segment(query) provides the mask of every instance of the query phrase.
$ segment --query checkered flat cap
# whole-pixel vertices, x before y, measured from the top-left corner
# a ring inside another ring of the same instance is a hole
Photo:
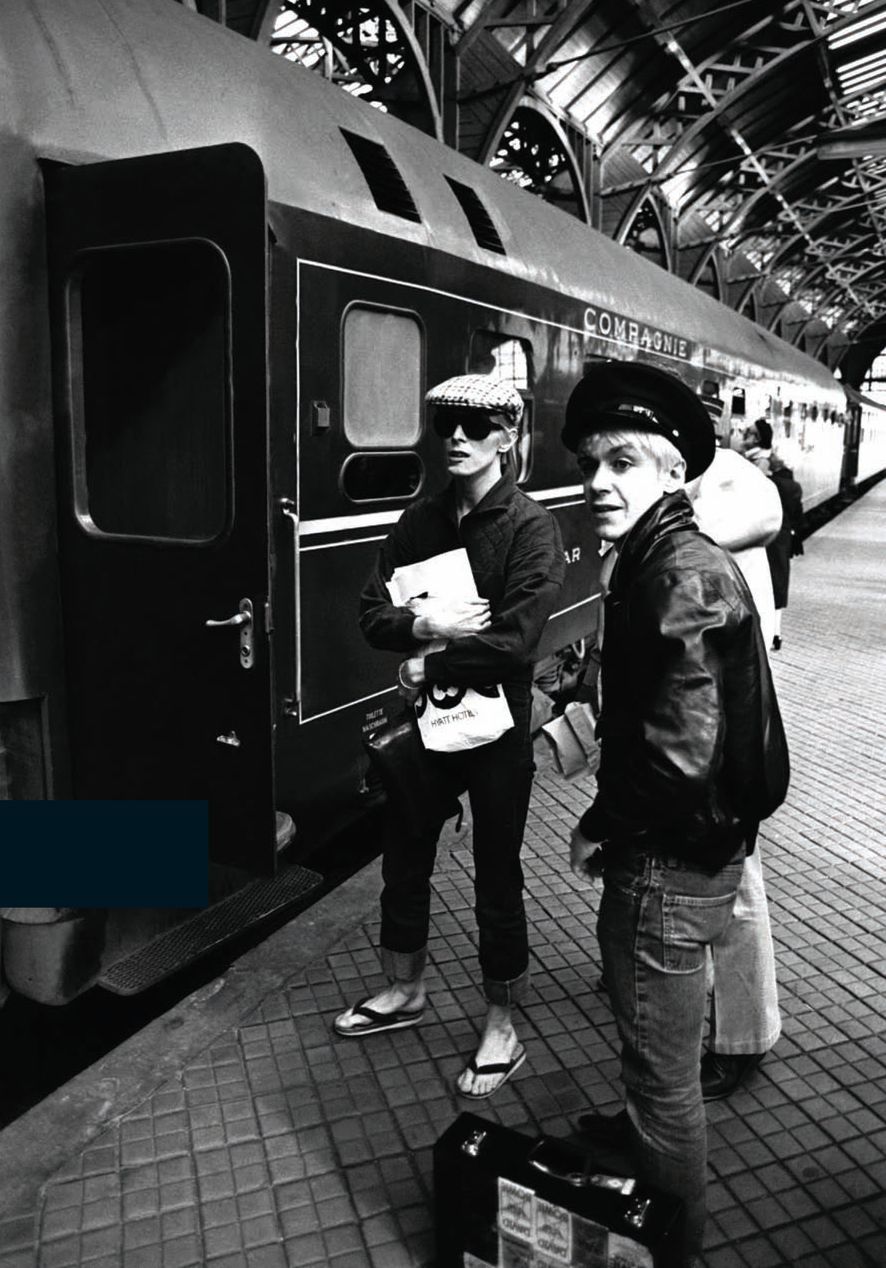
[[[523,400],[519,393],[510,383],[483,374],[470,374],[453,377],[433,387],[426,395],[426,401],[429,405],[478,409],[505,416],[512,426],[519,424],[523,411]]]

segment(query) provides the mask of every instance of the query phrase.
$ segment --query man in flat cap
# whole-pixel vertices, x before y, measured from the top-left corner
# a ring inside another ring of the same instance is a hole
[[[576,454],[594,530],[610,549],[601,661],[602,707],[597,733],[601,748],[597,796],[572,833],[571,866],[577,876],[604,878],[597,926],[603,970],[620,1037],[626,1108],[615,1119],[585,1114],[578,1124],[591,1143],[623,1144],[641,1179],[683,1200],[685,1217],[677,1263],[688,1268],[701,1253],[705,1223],[706,1131],[699,1063],[706,1005],[705,950],[722,936],[730,920],[746,854],[753,849],[758,823],[783,800],[788,780],[787,752],[757,615],[743,576],[727,553],[699,531],[683,486],[711,464],[715,447],[714,427],[700,398],[675,376],[647,364],[606,362],[593,367],[569,397],[562,440]]]
[[[400,681],[406,690],[431,684],[476,687],[501,682],[515,724],[495,741],[455,753],[424,752],[431,778],[458,793],[468,790],[472,814],[479,957],[487,1008],[479,1049],[456,1080],[459,1093],[475,1101],[493,1094],[519,1067],[526,1055],[514,1028],[512,1009],[523,998],[528,984],[528,941],[520,856],[534,768],[530,730],[532,665],[541,633],[555,605],[566,567],[558,528],[551,514],[516,487],[513,470],[505,458],[517,441],[524,400],[512,385],[488,375],[469,374],[447,379],[426,394],[433,427],[442,442],[450,482],[442,491],[409,504],[383,545],[361,598],[360,627],[371,646],[401,652]],[[425,1005],[425,976],[433,867],[442,818],[432,821],[417,838],[390,812],[385,834],[380,957],[390,983],[375,995],[352,1006],[336,1018],[333,1029],[342,1037],[355,1038],[411,1027],[421,1022]],[[396,569],[461,547],[467,552],[479,598],[457,602],[432,595],[394,606],[385,585]],[[445,639],[443,651],[429,646]]]

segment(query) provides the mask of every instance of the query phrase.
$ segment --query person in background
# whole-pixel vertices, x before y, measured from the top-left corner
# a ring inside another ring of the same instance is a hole
[[[761,417],[757,419],[740,433],[738,437],[738,451],[766,475],[769,476],[769,462],[772,444],[772,428],[766,419]]]
[[[409,504],[383,544],[360,600],[360,626],[371,647],[401,652],[400,683],[408,692],[428,684],[480,686],[501,682],[515,723],[496,741],[461,752],[423,754],[433,778],[457,794],[467,789],[472,813],[479,954],[487,1012],[478,1051],[456,1081],[460,1094],[476,1100],[495,1092],[523,1061],[526,1053],[515,1032],[512,1009],[525,995],[529,977],[528,939],[520,856],[534,770],[530,729],[532,667],[540,635],[555,606],[566,568],[560,535],[552,514],[517,488],[512,467],[501,465],[516,443],[524,402],[512,384],[474,373],[445,380],[426,394],[434,429],[442,443],[451,483],[441,492]],[[389,811],[383,849],[380,954],[390,985],[337,1016],[333,1028],[338,1035],[353,1039],[417,1025],[423,1016],[432,875],[442,818],[418,837],[408,834]],[[430,596],[394,607],[385,585],[396,568],[465,547],[480,599],[458,603]],[[444,651],[428,651],[427,643],[448,639]]]
[[[718,445],[710,466],[701,477],[688,483],[686,489],[701,530],[729,552],[740,568],[751,591],[760,620],[765,643],[769,646],[774,628],[774,606],[772,582],[766,547],[777,536],[782,520],[781,502],[767,472],[763,472],[744,455],[731,448]]]
[[[748,586],[728,554],[699,531],[683,486],[710,466],[715,448],[713,425],[701,401],[680,379],[648,365],[609,362],[594,366],[574,390],[567,405],[562,442],[576,454],[593,527],[600,540],[614,542],[617,553],[603,606],[602,709],[598,726],[601,754],[595,799],[572,833],[569,862],[577,878],[604,878],[597,930],[605,978],[622,1046],[625,1140],[639,1179],[679,1198],[685,1206],[678,1262],[687,1268],[700,1262],[706,1214],[706,1128],[699,1064],[706,1007],[705,953],[729,925],[747,852],[754,847],[758,820],[780,802],[788,783],[787,753],[758,620]],[[578,1123],[593,1145],[598,1118],[610,1142],[613,1119],[586,1114]]]
[[[804,517],[801,486],[796,480],[792,471],[776,452],[772,452],[769,459],[770,477],[778,493],[782,510],[782,520],[778,535],[767,545],[767,553],[771,574],[775,608],[775,622],[771,646],[777,652],[782,647],[782,616],[788,602],[791,557],[803,554],[803,541]]]
[[[707,1102],[728,1096],[753,1072],[781,1035],[773,939],[758,840],[756,849],[747,857],[731,919],[722,937],[711,946],[712,990],[708,1046],[701,1062],[702,1095]],[[759,617],[764,646],[770,646],[775,632],[775,609],[766,546],[777,535],[782,518],[781,504],[772,481],[734,449],[718,447],[708,471],[686,486],[699,528],[732,555],[748,585]]]

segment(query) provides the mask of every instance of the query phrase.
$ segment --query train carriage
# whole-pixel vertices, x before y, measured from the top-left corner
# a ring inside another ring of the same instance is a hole
[[[522,487],[559,517],[568,576],[541,650],[550,656],[594,632],[598,560],[571,456],[558,442],[565,399],[589,362],[600,357],[643,358],[680,373],[708,402],[724,442],[739,423],[765,413],[813,502],[840,491],[845,393],[823,366],[685,284],[451,150],[167,0],[10,0],[0,8],[0,44],[9,59],[0,105],[7,178],[0,193],[4,284],[0,298],[0,469],[9,483],[0,507],[0,602],[6,635],[0,659],[0,723],[6,797],[208,799],[212,865],[253,877],[280,868],[276,822],[284,811],[296,826],[287,859],[316,858],[329,834],[366,810],[371,792],[361,738],[395,703],[395,661],[364,646],[356,622],[357,596],[379,542],[410,499],[441,485],[445,468],[422,412],[425,389],[449,375],[475,370],[508,378],[527,402],[516,472]],[[48,1001],[66,998],[92,979],[67,973],[65,988],[47,978],[32,989]]]

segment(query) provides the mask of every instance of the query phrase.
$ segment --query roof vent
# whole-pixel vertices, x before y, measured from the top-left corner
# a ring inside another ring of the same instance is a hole
[[[446,179],[464,212],[478,244],[485,249],[502,254],[507,254],[505,247],[486,208],[474,189],[446,175]]]
[[[379,209],[409,220],[421,222],[422,217],[398,168],[383,145],[379,143],[344,129],[339,129],[360,166],[374,200]]]

